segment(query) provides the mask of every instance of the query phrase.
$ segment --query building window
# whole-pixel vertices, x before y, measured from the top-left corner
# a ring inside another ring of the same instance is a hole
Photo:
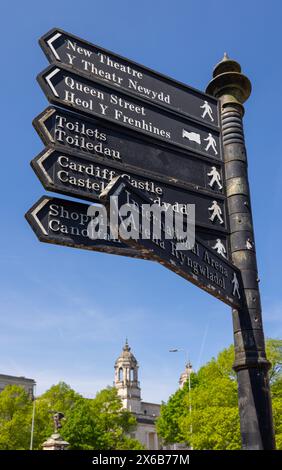
[[[154,450],[155,448],[155,433],[151,432],[150,432],[148,437],[149,437],[148,441],[149,439],[148,445],[149,443],[149,450]]]
[[[119,381],[123,381],[123,369],[121,368],[119,368],[118,375],[118,379]]]
[[[131,368],[130,373],[130,380],[133,381],[134,381],[134,370],[135,369]]]

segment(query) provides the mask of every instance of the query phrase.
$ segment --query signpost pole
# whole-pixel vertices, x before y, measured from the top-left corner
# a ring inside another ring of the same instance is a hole
[[[214,68],[213,79],[207,86],[207,92],[220,99],[227,196],[230,225],[230,239],[232,259],[234,264],[241,270],[246,300],[246,306],[240,310],[233,309],[233,319],[235,354],[234,370],[236,371],[238,380],[238,394],[242,444],[243,449],[250,450],[275,449],[275,444],[268,373],[270,364],[266,357],[259,290],[253,226],[247,169],[247,161],[242,120],[244,113],[243,103],[247,100],[251,92],[251,85],[249,79],[242,74],[240,65],[225,54],[223,60]]]

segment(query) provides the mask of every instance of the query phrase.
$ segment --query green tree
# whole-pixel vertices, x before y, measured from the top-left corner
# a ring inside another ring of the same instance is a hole
[[[34,449],[41,449],[42,444],[54,431],[54,426],[52,418],[53,414],[58,411],[63,412],[65,416],[64,423],[72,413],[75,407],[80,400],[84,400],[84,398],[73,390],[70,386],[63,382],[61,382],[56,385],[54,385],[48,390],[36,399],[35,408],[34,440]]]
[[[219,354],[217,358],[212,360],[202,367],[191,381],[191,388],[192,416],[189,412],[189,399],[187,385],[182,391],[178,390],[169,400],[167,404],[161,407],[161,415],[157,424],[160,435],[166,443],[184,442],[196,449],[226,449],[233,450],[241,448],[240,428],[239,421],[236,375],[232,368],[234,357],[234,347],[230,346]],[[282,450],[282,341],[269,339],[266,343],[268,357],[272,364],[270,372],[271,389],[273,401],[273,414],[274,418],[277,448]]]
[[[187,405],[184,399],[185,397],[189,397],[189,386],[187,381],[181,389],[177,390],[169,399],[167,404],[163,403],[162,402],[160,416],[157,422],[157,432],[162,438],[165,443],[178,443],[185,442],[185,436],[180,428],[180,418],[186,414],[186,407]],[[197,375],[192,373],[190,378],[191,384],[191,389],[195,386],[197,382]],[[189,402],[188,404],[188,410],[189,408]]]
[[[21,450],[29,448],[30,443],[31,411],[32,405],[29,396],[23,388],[15,385],[8,385],[0,394],[0,450],[10,450],[17,449]]]
[[[122,404],[115,388],[110,387],[98,393],[95,398],[90,400],[84,399],[78,400],[71,412],[66,418],[66,422],[62,430],[62,435],[70,444],[70,448],[75,449],[116,450],[121,449],[141,449],[142,447],[138,441],[127,436],[136,426],[136,418],[128,411],[122,409]]]
[[[282,450],[282,340],[270,340],[266,342],[267,354],[272,364],[270,372],[270,378],[272,398],[273,414],[274,426],[275,430],[276,442],[277,449]]]
[[[52,387],[35,400],[35,415],[33,449],[42,449],[42,443],[55,431],[52,417],[55,412],[60,411],[65,415],[60,433],[64,439],[68,441],[71,449],[107,450],[124,449],[142,449],[141,443],[129,436],[136,426],[136,418],[128,411],[122,409],[122,404],[115,388],[108,388],[98,393],[94,399],[85,399],[63,382]],[[32,414],[33,404],[28,395],[21,386],[7,386],[0,394],[0,450],[12,450],[29,449],[30,443]]]
[[[269,373],[270,381],[274,385],[282,379],[282,340],[274,339],[268,339],[266,342],[266,350],[268,359],[271,361],[271,368]]]

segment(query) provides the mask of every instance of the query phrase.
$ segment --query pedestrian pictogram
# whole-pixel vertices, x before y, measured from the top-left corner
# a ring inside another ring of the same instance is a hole
[[[215,154],[216,156],[218,153],[218,152],[216,148],[216,141],[214,137],[213,137],[211,133],[209,133],[207,138],[206,138],[203,140],[208,142],[208,143],[205,149],[205,151],[208,151],[210,148],[211,147]]]
[[[219,223],[222,224],[224,223],[224,221],[221,216],[222,215],[222,211],[216,200],[213,200],[212,205],[212,206],[207,209],[210,211],[212,211],[212,213],[210,217],[209,218],[213,223],[215,219],[218,219]]]
[[[212,115],[213,112],[211,107],[207,101],[204,101],[204,104],[201,106],[199,107],[202,108],[204,110],[203,114],[200,116],[204,119],[208,114],[208,116],[213,123],[214,121],[214,119]]]
[[[212,178],[211,179],[208,186],[213,187],[216,183],[218,187],[218,189],[222,189],[222,185],[220,181],[221,177],[219,172],[215,166],[212,166],[212,167],[211,171],[206,175]]]
[[[217,251],[217,253],[226,258],[226,249],[220,238],[219,237],[216,241],[216,243],[212,248]]]
[[[233,290],[232,294],[235,296],[236,294],[240,300],[241,296],[239,290],[239,284],[237,276],[235,272],[234,272],[232,281],[231,281],[233,285]]]

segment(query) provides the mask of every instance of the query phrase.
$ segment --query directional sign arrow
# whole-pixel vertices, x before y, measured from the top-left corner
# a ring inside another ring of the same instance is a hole
[[[176,213],[183,211],[182,205],[195,204],[196,212],[196,225],[211,231],[215,230],[222,233],[227,233],[225,207],[225,197],[218,194],[212,196],[203,192],[189,190],[184,184],[168,182],[166,178],[152,178],[144,172],[136,174],[130,168],[120,167],[119,163],[109,162],[102,158],[81,154],[76,151],[66,151],[59,147],[50,147],[41,152],[31,163],[33,169],[46,189],[52,191],[92,201],[100,201],[100,194],[114,177],[122,175],[135,187],[139,188],[152,201],[168,209],[170,205]],[[218,209],[217,217],[214,214],[214,207]]]
[[[49,107],[33,120],[33,124],[45,145],[53,144],[63,146],[68,150],[81,152],[89,156],[96,156],[105,158],[110,165],[112,161],[125,170],[130,169],[137,172],[145,172],[153,177],[166,177],[168,182],[187,184],[192,190],[203,190],[210,193],[212,197],[217,193],[223,194],[225,185],[224,176],[222,169],[223,162],[184,151],[180,149],[169,150],[165,144],[147,139],[143,136],[135,136],[131,133],[112,125],[103,125],[98,119],[88,119],[81,115],[53,107]]]
[[[60,65],[50,66],[37,77],[39,84],[50,102],[88,115],[100,118],[128,129],[142,135],[163,141],[166,145],[175,146],[192,151],[196,154],[212,157],[216,160],[221,160],[221,142],[219,130],[212,130],[205,126],[181,117],[165,110],[137,100],[103,85],[71,72],[67,67]]]
[[[219,127],[218,110],[218,103],[215,98],[156,72],[136,63],[75,36],[60,29],[53,29],[39,39],[40,45],[50,62],[59,61],[63,64],[95,81],[101,81],[112,87],[123,91],[130,95],[149,102],[153,104],[203,122],[212,128]],[[184,59],[187,60],[187,54]]]
[[[189,250],[177,249],[177,239],[167,239],[165,231],[163,228],[161,239],[146,238],[142,238],[142,217],[144,204],[150,204],[150,200],[144,196],[141,192],[132,187],[124,178],[118,177],[110,183],[101,196],[101,200],[109,207],[111,197],[115,196],[117,200],[117,215],[118,219],[113,218],[114,222],[110,219],[111,229],[122,239],[126,239],[126,243],[134,247],[143,254],[148,256],[162,264],[166,267],[224,302],[234,308],[241,308],[245,302],[244,295],[244,291],[240,272],[235,266],[213,251],[205,244],[196,237],[194,248]],[[139,229],[139,238],[134,239],[127,236],[124,231],[119,230],[119,225],[129,217],[128,210],[123,211],[123,215],[121,215],[120,208],[127,205],[128,203],[132,204],[136,215],[136,210],[138,214],[137,226]]]
[[[42,242],[95,251],[143,259],[150,259],[134,249],[119,241],[104,239],[94,239],[90,238],[92,232],[89,224],[92,218],[89,214],[89,205],[61,199],[42,196],[25,215],[28,222],[40,241]],[[93,216],[94,212],[92,209],[91,213]]]

